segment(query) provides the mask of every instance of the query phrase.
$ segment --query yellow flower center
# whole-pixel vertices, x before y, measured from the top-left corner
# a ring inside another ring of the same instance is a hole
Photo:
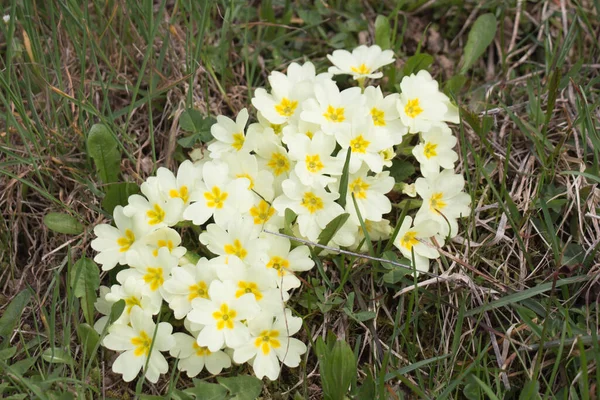
[[[134,353],[135,356],[139,357],[143,355],[146,356],[149,354],[152,343],[152,338],[144,331],[140,331],[139,336],[133,337],[130,342],[135,346]]]
[[[272,124],[271,122],[270,126],[273,130],[276,135],[279,136],[282,132],[284,125],[285,124]]]
[[[252,177],[247,173],[241,173],[243,174],[238,174],[237,173],[236,178],[247,178],[249,181],[250,182],[248,188],[249,190],[253,189],[254,185],[254,181]]]
[[[204,196],[206,200],[206,207],[221,209],[223,207],[224,203],[228,196],[228,192],[222,192],[219,187],[216,186],[212,188],[211,192],[204,192]]]
[[[260,332],[259,336],[255,339],[255,347],[260,348],[264,355],[268,355],[272,348],[278,348],[281,346],[279,340],[276,339],[279,337],[279,332],[276,330],[265,330]]]
[[[208,299],[208,292],[207,285],[204,281],[200,281],[195,284],[189,286],[189,291],[188,300],[191,301],[194,299],[199,297],[202,298]]]
[[[370,185],[365,182],[359,177],[353,181],[349,184],[349,188],[356,198],[363,199],[367,197],[366,189],[367,191]]]
[[[254,219],[254,224],[264,224],[274,215],[275,211],[266,201],[261,199],[260,203],[256,206],[252,207],[249,212]]]
[[[312,140],[314,135],[314,133],[313,132],[309,130],[310,131],[306,131],[305,134],[308,138]]]
[[[118,252],[124,252],[128,251],[131,246],[135,241],[135,236],[134,234],[131,230],[127,229],[125,230],[125,234],[124,236],[117,239],[117,243],[120,247]]]
[[[290,164],[288,158],[284,154],[273,152],[271,158],[267,164],[267,165],[273,172],[277,177],[283,173],[287,172],[290,168]]]
[[[438,145],[430,142],[427,142],[424,147],[424,154],[427,159],[429,159],[437,155],[436,149]]]
[[[410,251],[414,245],[418,244],[419,242],[416,238],[416,232],[412,231],[407,231],[404,235],[400,240],[400,245],[409,251]]]
[[[159,250],[159,249],[163,247],[167,247],[170,253],[173,250],[174,246],[173,242],[170,240],[158,240],[157,243],[157,248],[153,250],[153,254],[156,258],[158,256]]]
[[[244,134],[241,132],[232,135],[233,139],[233,143],[230,145],[238,151],[240,151],[242,148],[245,142],[245,138]]]
[[[132,296],[125,299],[126,309],[127,314],[129,314],[130,313],[132,308],[137,305],[137,306],[141,307],[140,299],[134,296]]]
[[[320,155],[318,154],[314,154],[316,155],[306,155],[305,162],[307,170],[312,173],[318,173],[322,168],[323,170],[324,166],[320,159]]]
[[[324,208],[323,200],[315,195],[314,193],[310,192],[306,192],[303,197],[301,201],[301,205],[305,207],[312,214],[319,210]]]
[[[373,123],[376,126],[386,126],[385,118],[385,114],[383,110],[380,110],[374,107],[370,111]]]
[[[184,203],[187,203],[189,199],[189,194],[187,186],[184,185],[179,188],[179,190],[173,189],[172,188],[169,192],[169,196],[172,198],[176,198],[178,197],[182,199]]]
[[[284,97],[279,104],[275,106],[275,109],[279,115],[286,117],[291,117],[294,113],[298,105],[298,101],[291,101],[287,98]]]
[[[372,71],[363,63],[358,67],[352,66],[351,69],[351,71],[358,74],[365,75],[369,74]]]
[[[164,282],[163,268],[159,267],[153,268],[149,267],[145,270],[147,271],[143,278],[145,282],[149,284],[152,291],[156,291]]]
[[[212,316],[217,322],[217,329],[221,330],[225,328],[230,329],[234,329],[234,320],[237,315],[236,311],[232,309],[230,310],[227,304],[222,304],[218,311],[213,312]]]
[[[345,110],[343,107],[337,108],[335,108],[331,105],[329,105],[326,111],[323,115],[327,121],[336,123],[340,123],[344,121],[345,119]]]
[[[286,274],[287,270],[288,269],[290,264],[288,260],[278,256],[273,256],[267,264],[266,267],[268,268],[272,268],[277,271],[277,272],[280,277]]]
[[[201,357],[210,355],[212,353],[207,347],[199,346],[195,341],[193,344],[193,348],[197,356]]]
[[[244,295],[245,294],[250,293],[254,294],[255,297],[257,301],[259,301],[263,298],[262,294],[258,288],[257,284],[254,282],[239,281],[238,284],[238,289],[236,292],[236,298],[238,298]]]
[[[154,204],[152,209],[147,211],[146,214],[149,219],[147,224],[154,225],[158,224],[162,222],[164,222],[163,221],[165,217],[165,213],[163,209],[157,204]]]
[[[429,203],[430,207],[431,210],[439,213],[442,209],[446,207],[447,205],[445,201],[443,201],[443,194],[442,192],[438,192],[431,195]]]
[[[409,100],[408,101],[404,109],[405,112],[407,116],[411,118],[415,118],[424,111],[423,110],[420,106],[418,97],[413,99]]]
[[[370,141],[365,140],[362,135],[360,135],[350,141],[350,147],[352,152],[355,153],[359,153],[364,154],[366,151],[370,143]]]
[[[233,243],[234,244],[227,244],[224,246],[224,250],[227,254],[236,256],[242,260],[247,256],[247,251],[242,245],[239,239],[235,239]]]
[[[390,148],[386,149],[385,149],[379,152],[379,154],[383,157],[384,161],[388,161],[392,160],[395,156],[395,151],[393,147]]]

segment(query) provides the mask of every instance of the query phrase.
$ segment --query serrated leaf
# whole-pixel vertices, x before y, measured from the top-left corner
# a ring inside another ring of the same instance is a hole
[[[318,237],[318,244],[323,245],[327,245],[341,227],[342,227],[349,217],[349,213],[344,213],[339,215],[329,222],[326,226],[321,232]]]
[[[416,54],[408,58],[404,66],[403,71],[403,76],[408,76],[412,74],[416,74],[420,70],[426,69],[432,64],[434,60],[432,56],[426,53],[419,53],[421,54]]]
[[[77,327],[77,332],[79,339],[81,345],[84,349],[88,358],[92,358],[94,356],[94,352],[97,350],[96,347],[99,341],[99,335],[89,324],[83,323]]]
[[[228,378],[222,377],[218,377],[217,380],[223,387],[227,388],[232,396],[231,400],[256,400],[262,391],[262,381],[252,376],[237,376]]]
[[[61,213],[52,212],[45,215],[43,219],[44,224],[51,230],[55,232],[66,234],[75,235],[81,234],[84,230],[83,226],[77,219],[70,215]]]
[[[187,148],[193,147],[195,143],[199,141],[205,143],[213,139],[210,131],[211,127],[217,121],[213,118],[203,116],[201,112],[191,108],[184,111],[181,115],[179,121],[180,128],[193,134],[179,139],[178,142],[182,147]]]
[[[415,168],[411,162],[397,158],[392,161],[392,165],[390,169],[390,175],[394,178],[396,182],[404,182],[408,178],[414,175],[415,171]]]
[[[391,28],[390,23],[388,18],[382,15],[378,15],[375,21],[375,43],[383,49],[389,49],[391,46],[390,42],[391,38]]]
[[[222,386],[217,384],[207,383],[196,380],[194,380],[194,387],[185,390],[184,393],[193,395],[198,400],[223,400],[227,398],[227,394],[228,392],[226,388]]]
[[[31,295],[30,290],[26,289],[16,295],[7,307],[3,310],[3,314],[0,318],[0,336],[7,340],[12,333],[17,323],[20,319],[23,310],[29,302]]]
[[[46,362],[71,365],[74,362],[70,354],[64,350],[60,348],[48,348],[42,353],[42,357]]]
[[[120,169],[121,153],[118,147],[118,143],[106,126],[102,124],[94,124],[90,130],[87,140],[87,150],[88,154],[94,161],[99,178],[104,184],[117,182]]]
[[[463,64],[459,73],[464,75],[483,54],[487,48],[492,42],[495,36],[497,27],[497,21],[494,15],[490,13],[480,15],[474,23],[468,35],[467,43],[464,50]]]
[[[102,207],[107,213],[112,215],[115,207],[119,205],[123,206],[127,205],[129,196],[139,193],[139,188],[137,184],[129,182],[119,182],[117,183],[112,183],[106,187],[106,194],[102,201]]]

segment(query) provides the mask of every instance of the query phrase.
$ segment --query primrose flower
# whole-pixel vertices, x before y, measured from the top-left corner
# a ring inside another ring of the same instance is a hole
[[[180,221],[184,205],[184,201],[179,197],[164,197],[159,186],[159,179],[156,177],[150,177],[141,185],[140,189],[144,196],[140,195],[130,195],[128,201],[128,205],[124,207],[123,212],[126,216],[132,217],[137,214],[141,214],[147,225],[147,229],[154,230],[166,226],[172,226]]]
[[[205,258],[201,258],[196,265],[192,264],[188,264],[180,267],[176,267],[171,270],[171,277],[164,282],[163,289],[163,296],[173,311],[175,318],[180,319],[184,318],[192,309],[192,301],[196,298],[208,298],[208,289],[210,285],[217,277],[215,267]]]
[[[140,307],[143,311],[153,316],[159,313],[162,302],[162,298],[158,292],[148,292],[144,290],[144,286],[134,277],[130,277],[121,285],[113,285],[108,293],[106,293],[105,300],[112,304],[120,300],[124,300],[126,305],[124,310],[120,317],[113,323],[125,324],[129,324],[131,311],[135,305]],[[108,315],[106,318],[106,322],[108,322]]]
[[[436,221],[439,226],[439,233],[444,237],[453,237],[457,235],[458,229],[457,218],[467,216],[470,212],[469,206],[471,199],[469,195],[462,191],[465,182],[463,176],[459,174],[455,174],[453,170],[447,169],[436,175],[424,178],[420,178],[416,180],[415,185],[416,191],[424,201],[415,218],[416,221],[421,221],[429,219]]]
[[[238,114],[235,121],[225,116],[217,116],[217,123],[211,126],[211,134],[216,139],[208,145],[208,150],[211,158],[219,158],[225,153],[236,153],[240,152],[249,153],[252,149],[253,144],[246,138],[245,129],[249,116],[247,109],[243,108]]]
[[[180,246],[181,242],[181,237],[174,229],[165,227],[157,230],[147,235],[143,239],[143,243],[147,246],[153,249],[152,254],[157,257],[160,248],[167,248],[172,255],[178,259],[182,257],[187,251],[186,247]]]
[[[274,320],[271,314],[264,313],[249,321],[248,325],[251,336],[243,345],[235,348],[232,359],[237,363],[241,363],[251,360],[255,375],[260,379],[265,376],[272,380],[277,380],[281,369],[280,362],[289,367],[297,367],[301,360],[300,356],[305,353],[307,349],[306,345],[297,339],[290,337],[300,330],[302,323],[302,319],[291,315],[290,309]]]
[[[286,238],[273,235],[269,235],[265,236],[271,245],[267,251],[268,260],[265,265],[268,274],[273,281],[279,287],[285,291],[299,287],[301,283],[299,279],[295,276],[294,272],[298,272],[310,270],[314,266],[314,262],[310,256],[310,250],[307,246],[303,245],[296,247],[290,251],[291,245],[290,241]]]
[[[274,176],[273,184],[274,196],[279,195],[281,191],[281,183],[289,177],[289,172],[294,168],[294,162],[290,160],[287,150],[283,146],[270,142],[264,142],[255,149],[259,168],[269,171]]]
[[[175,344],[170,351],[170,356],[179,358],[178,369],[185,372],[191,378],[197,376],[205,367],[211,374],[216,375],[221,373],[222,369],[231,367],[231,359],[225,352],[220,350],[212,352],[206,347],[199,346],[194,337],[187,334],[178,332],[173,334],[175,340]]]
[[[429,269],[429,259],[439,258],[439,254],[435,248],[428,246],[425,242],[431,245],[430,238],[436,235],[438,230],[437,224],[434,221],[428,220],[417,222],[412,226],[413,220],[410,216],[405,216],[395,241],[394,244],[406,258],[412,261],[414,256],[414,266],[417,271],[422,271],[427,272]]]
[[[173,327],[168,322],[162,322],[156,325],[153,321],[151,316],[135,305],[131,311],[130,320],[131,326],[115,324],[109,328],[109,334],[103,339],[103,344],[106,348],[117,351],[123,351],[112,365],[112,369],[115,373],[122,374],[124,381],[129,382],[135,378],[141,369],[145,368],[148,359],[148,364],[145,376],[151,383],[157,383],[160,374],[165,374],[168,370],[168,364],[161,352],[168,351],[176,344],[172,334]]]
[[[273,206],[262,198],[258,198],[250,209],[246,215],[250,216],[252,218],[253,222],[257,228],[273,231],[279,231],[284,225],[284,218],[278,214]]]
[[[400,84],[401,92],[398,103],[398,111],[403,124],[408,127],[410,133],[425,132],[429,131],[433,125],[444,121],[458,123],[459,121],[459,116],[457,107],[452,104],[447,96],[439,91],[438,84],[426,70],[420,70],[416,75],[412,74],[403,78]]]
[[[197,165],[193,164],[190,160],[186,160],[179,166],[176,177],[169,169],[163,167],[159,168],[156,173],[159,187],[165,198],[179,198],[184,202],[184,207],[189,205],[191,195],[197,191],[197,182],[202,179],[202,164]]]
[[[193,323],[200,324],[204,326],[198,335],[197,342],[198,346],[207,347],[212,353],[220,350],[224,344],[228,347],[234,348],[246,342],[249,337],[248,327],[240,321],[252,319],[260,312],[260,308],[256,302],[254,294],[248,293],[236,298],[237,287],[232,281],[223,282],[216,280],[211,283],[209,290],[209,299],[199,298],[194,299],[192,303],[193,308],[188,315],[188,319]]]
[[[159,249],[158,256],[154,256],[151,250],[147,248],[141,249],[129,256],[127,261],[131,268],[120,271],[117,275],[117,280],[121,283],[125,283],[131,276],[140,281],[139,283],[144,289],[145,293],[162,293],[162,288],[164,283],[170,276],[171,270],[177,266],[178,262],[177,258],[171,255],[168,249],[163,247]]]
[[[363,99],[360,88],[356,87],[346,89],[341,92],[334,81],[326,81],[321,85],[315,86],[315,98],[307,99],[302,105],[303,110],[299,117],[304,121],[318,124],[325,133],[331,135],[335,134],[338,130],[350,123],[351,117],[364,113],[363,106]]]
[[[274,195],[273,184],[274,176],[267,170],[259,169],[257,159],[255,155],[247,154],[228,154],[222,158],[227,164],[229,168],[229,177],[233,180],[239,178],[247,178],[249,181],[248,189],[254,192],[263,198],[269,201],[272,200]]]
[[[143,245],[143,239],[149,229],[143,220],[141,216],[127,216],[123,211],[123,206],[116,206],[113,212],[113,216],[116,227],[106,224],[101,224],[94,227],[94,233],[96,237],[91,243],[91,247],[99,253],[94,257],[94,261],[101,265],[104,272],[112,269],[118,264],[126,264],[126,258],[128,253],[133,251],[138,247]]]
[[[307,89],[303,90],[297,90],[299,85],[311,85],[308,81],[300,83],[294,82],[281,72],[273,71],[268,78],[271,88],[271,94],[261,87],[255,90],[255,96],[251,101],[255,108],[271,123],[280,125],[286,123],[298,115],[301,109],[300,104],[305,98],[301,95],[307,92]]]
[[[289,154],[290,158],[296,162],[294,170],[297,176],[303,184],[308,186],[323,187],[336,179],[324,174],[335,175],[341,175],[344,161],[330,156],[336,145],[335,138],[320,132],[314,135],[312,140],[305,136],[297,136],[288,138]]]
[[[457,153],[452,148],[457,144],[457,139],[452,133],[450,129],[446,124],[433,126],[428,132],[422,134],[423,141],[412,149],[412,153],[419,162],[421,167],[421,171],[424,177],[436,174],[440,172],[440,167],[447,169],[454,169],[454,164],[458,159]]]
[[[344,129],[338,130],[335,136],[342,149],[337,156],[339,161],[344,162],[348,151],[352,152],[350,159],[349,172],[354,173],[359,170],[363,162],[368,166],[370,170],[376,173],[383,172],[384,161],[380,153],[383,150],[393,145],[391,138],[387,135],[376,132],[365,118],[356,118],[352,124]]]
[[[183,211],[183,219],[190,220],[196,225],[203,225],[212,215],[217,224],[227,224],[229,220],[240,213],[248,210],[252,206],[254,195],[248,188],[250,183],[249,179],[245,177],[232,180],[229,177],[229,168],[227,164],[221,161],[205,163],[203,170],[203,182],[198,184],[198,194],[190,197],[191,204]]]
[[[408,129],[402,122],[397,107],[397,103],[399,99],[399,95],[394,93],[384,97],[380,87],[369,86],[364,90],[365,106],[369,113],[370,117],[369,122],[378,135],[388,135],[394,145],[401,144],[403,136],[407,133]]]
[[[383,50],[377,45],[370,46],[362,45],[353,50],[351,54],[348,50],[336,50],[330,55],[326,56],[334,66],[330,67],[327,71],[335,75],[340,74],[347,74],[352,75],[354,79],[366,79],[364,78],[378,79],[384,75],[380,72],[375,72],[377,69],[394,62],[394,54],[392,50]]]
[[[376,242],[381,240],[385,240],[389,238],[391,234],[392,230],[390,223],[390,221],[386,219],[382,219],[381,221],[375,222],[368,220],[364,220],[365,226],[371,240]],[[366,241],[366,237],[363,230],[359,225],[354,243],[349,247],[358,251],[368,251],[368,245]],[[359,248],[361,244],[363,245]]]
[[[275,199],[272,205],[277,210],[280,215],[284,215],[288,207],[298,215],[297,220],[301,235],[312,241],[317,240],[319,234],[331,220],[344,212],[341,206],[334,201],[339,197],[339,193],[332,193],[328,192],[323,188],[310,187],[302,184],[296,176],[292,176],[291,178],[283,182],[282,187],[284,193]]]

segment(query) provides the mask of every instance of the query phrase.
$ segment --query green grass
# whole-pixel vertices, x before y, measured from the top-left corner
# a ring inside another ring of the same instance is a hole
[[[180,111],[192,107],[209,117],[234,114],[248,105],[254,89],[264,85],[270,71],[281,70],[292,61],[312,60],[321,72],[327,67],[326,54],[337,48],[351,49],[363,41],[373,42],[377,15],[388,17],[392,29],[387,39],[400,62],[387,70],[382,89],[392,92],[400,80],[403,62],[418,50],[433,55],[432,74],[445,83],[459,73],[469,30],[478,14],[493,13],[499,22],[493,45],[468,69],[466,85],[453,95],[463,110],[463,123],[455,131],[459,139],[460,165],[474,203],[471,217],[462,220],[460,238],[451,242],[433,272],[449,276],[447,281],[414,286],[430,277],[393,276],[385,280],[386,266],[345,255],[321,260],[290,304],[305,321],[299,337],[311,345],[299,369],[284,369],[279,382],[264,382],[263,397],[269,399],[322,399],[315,340],[331,331],[345,339],[353,353],[346,360],[357,361],[358,377],[351,391],[353,398],[537,398],[600,398],[599,290],[600,198],[599,64],[600,1],[557,2],[441,1],[370,2],[366,1],[263,1],[250,8],[244,1],[95,1],[85,6],[74,0],[36,2],[12,0],[1,7],[13,18],[0,26],[0,350],[0,395],[4,398],[131,398],[141,395],[178,398],[193,382],[175,372],[153,385],[143,381],[127,385],[109,369],[115,353],[99,348],[86,333],[85,296],[76,296],[70,283],[73,264],[84,255],[91,256],[92,226],[110,217],[100,204],[108,185],[99,180],[85,144],[92,124],[102,123],[111,130],[122,155],[120,180],[139,184],[160,166],[176,167],[190,152],[176,142],[186,134],[178,128]],[[68,214],[86,229],[71,236],[50,230],[42,220],[50,211]],[[402,218],[404,205],[393,209],[392,223]],[[250,373],[246,366],[238,366],[225,376]],[[374,245],[371,256],[382,257],[385,246]],[[368,312],[377,316],[363,321],[355,316]],[[114,277],[105,273],[101,280],[108,285]],[[190,228],[187,240],[197,240]]]

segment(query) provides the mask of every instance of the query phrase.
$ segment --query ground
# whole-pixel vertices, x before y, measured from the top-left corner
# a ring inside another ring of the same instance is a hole
[[[340,258],[341,270],[329,258],[322,261],[331,283],[323,282],[316,270],[303,276],[307,284],[293,298],[295,311],[305,319],[300,338],[311,345],[299,369],[285,369],[280,381],[264,383],[263,398],[323,398],[313,341],[330,331],[353,347],[358,361],[358,377],[352,393],[355,398],[372,398],[368,386],[381,398],[533,398],[537,395],[587,399],[600,397],[599,286],[600,269],[599,162],[600,2],[583,0],[501,1],[280,1],[165,1],[21,2],[15,0],[2,5],[1,11],[11,19],[0,27],[0,259],[0,394],[57,398],[132,398],[137,392],[159,396],[191,386],[189,378],[169,376],[155,384],[126,385],[109,369],[115,353],[98,350],[89,363],[82,346],[83,307],[69,286],[71,265],[84,255],[92,257],[93,226],[111,220],[102,205],[103,187],[85,143],[92,125],[102,123],[115,133],[122,156],[120,181],[139,184],[160,166],[175,168],[197,144],[179,141],[190,134],[181,128],[181,114],[191,107],[207,117],[236,115],[273,70],[283,71],[290,62],[312,60],[320,71],[327,69],[327,52],[385,40],[397,57],[380,85],[387,92],[395,91],[407,60],[418,51],[433,56],[429,70],[461,108],[462,123],[453,129],[460,140],[458,171],[464,174],[473,203],[472,214],[461,221],[460,234],[444,247],[443,258],[431,268],[439,277],[385,279],[383,265],[360,258]],[[493,43],[463,72],[470,30],[478,17],[490,12],[498,23]],[[49,212],[72,216],[62,234],[47,219]],[[61,348],[64,363],[46,355],[49,348]],[[354,313],[371,310],[376,316],[362,322]],[[398,206],[389,218],[396,222],[404,207]],[[107,285],[115,277],[103,273],[102,282]],[[242,365],[229,375],[249,373]],[[375,21],[389,21],[389,33]],[[454,85],[462,71],[465,85]]]

